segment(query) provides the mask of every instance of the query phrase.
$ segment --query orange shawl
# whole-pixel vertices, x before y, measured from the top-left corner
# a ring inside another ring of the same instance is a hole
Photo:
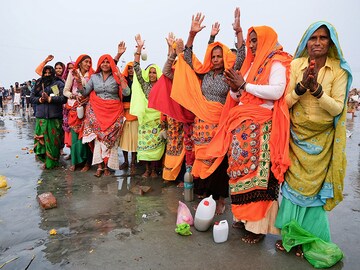
[[[235,106],[229,94],[222,113],[217,133],[212,140],[206,153],[215,157],[219,157],[225,155],[230,144],[231,138],[231,131],[244,120],[251,119],[260,123],[272,119],[272,129],[270,137],[271,169],[279,183],[283,182],[285,173],[290,164],[289,153],[289,145],[290,123],[288,109],[283,95],[280,99],[274,102],[274,106],[272,111],[272,115],[261,115],[259,105],[263,104],[264,100],[249,93],[244,92],[240,100],[243,105]],[[247,54],[240,72],[244,76],[251,67],[246,82],[253,84],[264,85],[268,84],[269,77],[273,61],[279,61],[286,69],[287,84],[289,80],[291,56],[282,51],[282,46],[278,43],[276,32],[271,28],[267,26],[261,26],[259,27],[251,27],[248,31],[246,44],[247,48]],[[257,35],[257,46],[256,55],[254,56],[249,48],[250,40],[249,36],[252,31],[255,31]]]
[[[228,47],[219,42],[209,44],[204,59],[203,64],[198,60],[194,54],[192,61],[194,69],[191,68],[185,61],[182,53],[178,58],[175,68],[173,83],[171,91],[171,98],[181,105],[195,114],[199,118],[210,123],[218,123],[220,118],[221,113],[223,106],[221,103],[212,101],[207,101],[203,95],[201,89],[201,83],[196,74],[204,74],[210,71],[212,67],[211,58],[211,54],[214,47],[219,45],[223,50],[224,67],[228,69],[233,67],[236,59],[236,57]]]
[[[171,91],[171,98],[196,115],[200,119],[211,124],[218,124],[221,116],[223,106],[220,102],[209,101],[203,96],[201,88],[201,83],[196,74],[204,74],[208,72],[212,69],[211,57],[213,48],[219,45],[223,51],[224,68],[228,69],[233,67],[235,63],[236,57],[228,47],[219,42],[216,42],[208,45],[203,64],[198,60],[194,54],[192,59],[193,69],[186,63],[183,57],[183,54],[180,55],[176,64],[172,88]],[[196,159],[192,170],[192,174],[197,177],[204,179],[211,175],[220,164],[223,158],[223,157],[214,159],[206,153],[207,144],[195,145],[195,155]],[[205,164],[200,160],[213,160],[212,164],[210,165]]]

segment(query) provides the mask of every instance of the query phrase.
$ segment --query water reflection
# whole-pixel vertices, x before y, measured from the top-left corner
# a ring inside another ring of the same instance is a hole
[[[136,225],[136,200],[127,200],[120,194],[118,194],[118,182],[115,177],[109,177],[95,178],[90,173],[72,172],[65,171],[61,170],[46,171],[41,175],[42,183],[36,187],[38,195],[44,192],[52,192],[57,199],[58,207],[53,209],[40,211],[41,219],[39,227],[44,230],[49,231],[54,228],[59,232],[56,236],[49,236],[44,250],[46,258],[53,263],[59,263],[63,260],[67,260],[67,255],[73,254],[78,251],[91,251],[99,240],[111,231],[115,229],[135,229]],[[130,184],[130,176],[128,180],[124,181],[126,193],[128,184]]]

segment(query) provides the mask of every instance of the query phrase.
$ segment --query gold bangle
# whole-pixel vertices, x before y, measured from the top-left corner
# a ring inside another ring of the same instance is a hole
[[[141,53],[139,52],[135,52],[136,55],[141,55]]]

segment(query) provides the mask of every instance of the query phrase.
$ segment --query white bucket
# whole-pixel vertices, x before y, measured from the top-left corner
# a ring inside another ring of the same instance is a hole
[[[226,241],[227,241],[228,237],[229,228],[227,220],[222,220],[219,222],[215,223],[215,224],[213,228],[213,234],[214,242],[217,243],[222,243]]]

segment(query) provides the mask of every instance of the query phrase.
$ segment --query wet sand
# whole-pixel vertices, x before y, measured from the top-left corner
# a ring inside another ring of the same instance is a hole
[[[93,176],[95,168],[85,173],[68,171],[69,161],[62,160],[62,167],[58,169],[42,171],[33,153],[29,152],[33,145],[33,134],[35,119],[26,114],[5,114],[0,117],[0,175],[6,176],[8,184],[11,188],[0,193],[0,265],[15,258],[1,269],[36,269],[208,269],[314,269],[305,259],[297,258],[292,251],[288,254],[276,251],[274,245],[279,236],[269,235],[259,244],[251,245],[241,241],[244,231],[230,228],[228,241],[220,244],[214,243],[211,229],[206,232],[198,232],[191,226],[192,236],[181,236],[175,233],[176,214],[179,200],[183,200],[182,190],[173,183],[164,183],[161,177],[154,179],[142,179],[143,168],[139,167],[136,175],[130,176],[128,171],[116,171],[114,176],[97,178]],[[345,195],[344,201],[333,211],[329,213],[332,239],[345,252],[345,259],[330,269],[357,269],[360,262],[360,180],[359,143],[360,117],[348,120],[347,127],[353,133],[347,144],[348,165],[344,191]],[[57,199],[58,205],[56,209],[42,210],[37,201],[37,195],[51,191]],[[151,186],[151,191],[141,196],[131,193],[130,189],[137,185]],[[232,216],[228,200],[225,215],[216,216],[214,221],[225,219],[231,224]],[[193,207],[199,202],[195,201],[187,204],[194,215]],[[57,235],[49,235],[51,229],[57,229]],[[122,160],[121,150],[118,154]]]

